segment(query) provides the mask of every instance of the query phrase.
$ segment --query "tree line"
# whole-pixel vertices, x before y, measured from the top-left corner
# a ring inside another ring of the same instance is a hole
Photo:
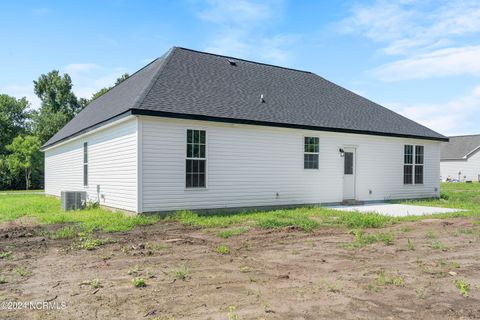
[[[34,92],[42,102],[38,109],[32,109],[30,103],[25,97],[18,99],[7,94],[0,94],[0,190],[29,189],[38,189],[44,187],[44,157],[39,148],[78,113],[92,101],[112,88],[110,87],[104,88],[93,94],[90,99],[77,98],[73,91],[73,86],[71,78],[68,74],[61,74],[57,69],[40,76],[34,83]],[[128,78],[129,74],[124,74],[116,80],[115,86]]]

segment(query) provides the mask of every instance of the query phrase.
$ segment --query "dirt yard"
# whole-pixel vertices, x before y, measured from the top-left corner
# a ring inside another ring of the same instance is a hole
[[[0,284],[2,309],[8,308],[8,302],[45,301],[60,308],[51,310],[0,310],[0,319],[480,319],[480,230],[471,218],[438,219],[402,223],[383,229],[365,230],[366,234],[391,232],[392,237],[373,243],[355,237],[344,228],[322,228],[307,232],[290,228],[270,230],[255,229],[226,239],[217,236],[215,232],[185,226],[175,222],[162,222],[119,233],[96,233],[99,242],[79,247],[79,238],[54,240],[48,237],[48,232],[58,229],[59,225],[35,225],[28,220],[0,223],[0,265],[4,283]],[[143,278],[146,287],[134,287],[132,278]]]

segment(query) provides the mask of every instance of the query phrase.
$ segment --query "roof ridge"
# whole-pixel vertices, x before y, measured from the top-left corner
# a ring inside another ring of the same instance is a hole
[[[214,53],[197,50],[183,47],[173,47],[175,48],[203,54],[230,59],[233,59],[238,61],[242,61],[255,64],[261,65],[278,68],[283,69],[300,72],[309,74],[313,74],[313,72],[308,71],[304,70],[286,67],[277,65],[260,62],[241,58],[230,56],[223,55]]]
[[[129,74],[128,78],[120,82],[115,84],[106,91],[99,96],[92,100],[91,100],[87,106],[91,104],[94,101],[98,99],[103,96],[110,91],[123,83],[141,71],[145,69],[156,61],[162,57],[160,57],[153,60],[147,64],[130,75]]]
[[[128,109],[134,109],[140,105],[148,94],[152,89],[152,88],[158,79],[162,70],[164,70],[174,52],[177,48],[177,47],[173,46],[175,47],[170,48],[167,52],[160,57],[154,60],[155,61],[160,60],[158,59],[163,59],[158,68],[149,82],[142,91],[136,99],[135,98],[133,105]]]

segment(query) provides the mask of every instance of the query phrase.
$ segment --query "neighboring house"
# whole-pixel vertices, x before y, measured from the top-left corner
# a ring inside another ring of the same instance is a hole
[[[448,138],[339,86],[313,73],[175,47],[92,102],[43,146],[45,154],[45,193],[59,197],[62,190],[85,190],[90,201],[99,201],[102,205],[138,212],[153,212],[183,209],[214,209],[336,203],[352,199],[363,201],[439,196],[440,144]]]
[[[480,181],[480,135],[466,135],[462,136],[457,136],[449,137],[450,141],[441,145],[441,177],[444,181],[448,178],[455,179],[462,181]]]

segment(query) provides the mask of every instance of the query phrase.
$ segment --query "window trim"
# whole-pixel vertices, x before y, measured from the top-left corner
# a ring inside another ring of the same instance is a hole
[[[82,152],[83,162],[82,160],[83,166],[82,165],[83,170],[83,185],[84,187],[88,187],[89,183],[89,166],[88,147],[88,142],[84,142],[83,145],[83,154]],[[86,168],[87,170],[84,169]]]
[[[305,170],[319,170],[320,168],[320,138],[319,136],[307,135],[309,136],[304,135],[302,138],[302,150],[303,158],[302,156],[303,168]],[[305,149],[305,139],[308,138],[314,138],[318,139],[318,152],[306,152]],[[317,168],[305,168],[305,156],[306,154],[310,154],[317,155],[318,157],[318,159]]]
[[[184,145],[183,153],[184,151],[183,168],[184,190],[189,192],[204,191],[208,189],[208,178],[209,174],[208,165],[209,164],[208,157],[209,134],[207,129],[203,127],[199,127],[189,126],[184,131],[184,137],[183,141]],[[186,170],[186,166],[187,160],[205,160],[205,187],[187,187]],[[193,158],[187,156],[188,146],[188,130],[205,131],[205,158]]]
[[[424,185],[425,177],[425,145],[412,144],[403,144],[403,165],[402,163],[403,171],[403,186],[413,186],[417,185],[421,186]],[[411,163],[405,163],[405,146],[412,146],[412,151],[411,155],[412,159]],[[406,165],[411,167],[411,183],[405,183],[405,169]],[[416,167],[422,167],[422,181],[417,183],[416,174]],[[422,157],[422,163],[417,163],[417,147],[422,147],[423,152]]]

